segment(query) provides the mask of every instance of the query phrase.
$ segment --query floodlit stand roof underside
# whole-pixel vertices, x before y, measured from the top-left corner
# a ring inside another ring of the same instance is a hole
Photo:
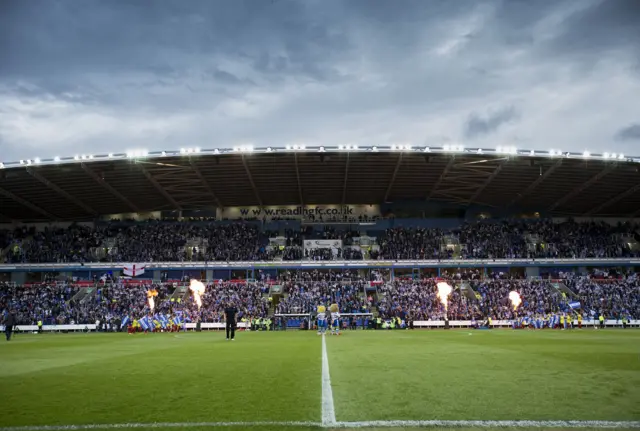
[[[640,164],[632,160],[604,160],[600,158],[531,156],[526,157],[510,154],[480,154],[476,152],[446,153],[407,151],[272,151],[267,152],[165,153],[161,156],[115,156],[48,163],[30,163],[0,170],[0,220],[89,220],[105,214],[243,206],[331,204],[378,204],[401,201],[450,203],[462,206],[477,205],[498,208],[529,209],[559,216],[635,217],[640,215]]]

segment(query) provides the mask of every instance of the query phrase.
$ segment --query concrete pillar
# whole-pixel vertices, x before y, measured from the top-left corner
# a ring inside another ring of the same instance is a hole
[[[11,281],[16,284],[21,285],[25,283],[26,279],[26,273],[24,272],[11,272]]]
[[[532,277],[536,277],[540,276],[540,268],[538,267],[528,266],[526,267],[525,268],[525,274],[527,278]]]

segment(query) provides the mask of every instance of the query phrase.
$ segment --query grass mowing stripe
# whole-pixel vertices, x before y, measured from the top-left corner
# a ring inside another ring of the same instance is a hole
[[[325,335],[323,333],[322,338],[322,424],[326,426],[330,426],[336,423],[336,418],[329,369],[328,355],[327,355]]]
[[[640,429],[640,421],[487,421],[481,420],[475,421],[427,420],[423,421],[415,420],[393,420],[386,421],[335,422],[331,424],[314,422],[278,421],[246,422],[213,422],[139,423],[100,424],[37,426],[0,427],[0,431],[79,431],[84,430],[150,428],[207,428],[240,427],[248,428],[269,426],[290,427],[310,427],[340,429],[371,428],[430,427],[453,428],[539,428],[544,429],[559,428]]]

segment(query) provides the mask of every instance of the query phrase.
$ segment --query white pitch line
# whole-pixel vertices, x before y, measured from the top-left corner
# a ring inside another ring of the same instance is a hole
[[[230,427],[257,427],[270,426],[293,427],[320,427],[323,425],[319,422],[287,421],[264,421],[252,422],[248,421],[246,422],[197,422],[159,423],[131,423],[109,424],[92,424],[70,425],[54,425],[32,426],[0,427],[0,431],[63,431],[113,429],[150,428],[192,428],[196,427],[207,428]]]
[[[476,428],[538,428],[542,429],[557,428],[588,428],[611,429],[619,428],[632,429],[640,429],[640,421],[524,421],[456,420],[391,420],[385,421],[336,422],[328,424],[317,422],[280,421],[234,422],[210,422],[144,423],[96,424],[64,425],[23,426],[9,427],[0,427],[0,431],[78,431],[85,430],[151,428],[195,428],[244,427],[244,428],[269,426],[292,427],[339,428],[343,429],[376,427],[380,428],[399,427],[432,427],[455,428],[459,427]]]
[[[326,427],[333,427],[336,423],[336,418],[331,383],[329,369],[328,355],[327,355],[325,335],[323,333],[322,338],[322,425]]]
[[[455,428],[459,427],[476,428],[502,428],[506,427],[515,428],[599,428],[606,429],[623,428],[627,429],[632,428],[640,428],[640,421],[529,421],[525,420],[517,421],[504,420],[502,421],[480,420],[391,420],[387,421],[336,422],[332,427],[335,428],[363,428],[376,427],[380,428],[397,427],[432,427]]]

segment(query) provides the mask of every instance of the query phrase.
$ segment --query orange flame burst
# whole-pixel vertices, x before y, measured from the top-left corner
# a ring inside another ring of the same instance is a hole
[[[201,297],[204,293],[205,291],[205,287],[203,283],[197,280],[192,279],[190,282],[190,289],[193,293],[194,299],[197,305],[199,310],[201,309],[202,303]]]
[[[437,297],[438,297],[445,308],[445,312],[449,311],[448,310],[448,297],[451,293],[452,291],[452,287],[448,284],[444,282],[441,282],[437,283],[437,290],[438,288]]]
[[[513,306],[514,312],[522,302],[522,300],[519,293],[515,291],[511,291],[509,294],[509,298]]]
[[[158,294],[157,290],[155,289],[150,289],[152,290],[148,290],[147,293],[148,302],[151,312],[153,312],[155,307],[155,303],[154,296],[155,298]]]

